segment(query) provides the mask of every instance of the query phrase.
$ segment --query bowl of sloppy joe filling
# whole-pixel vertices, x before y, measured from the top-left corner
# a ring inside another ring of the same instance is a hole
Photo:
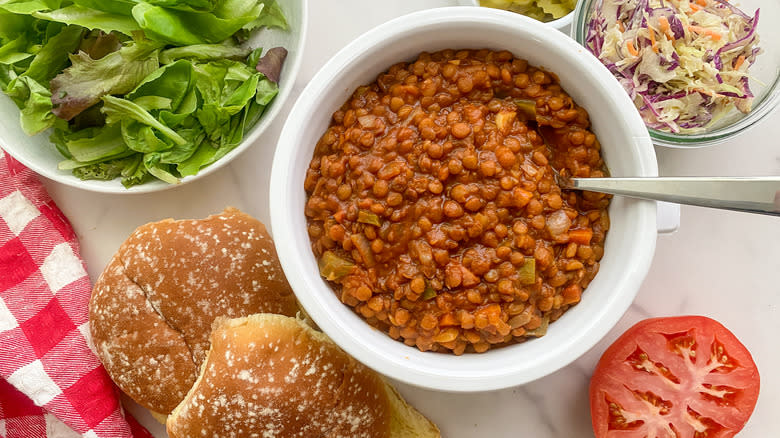
[[[445,8],[410,14],[375,28],[340,51],[312,79],[290,113],[275,153],[270,187],[272,227],[282,265],[296,295],[309,315],[337,344],[360,361],[389,377],[423,387],[448,391],[482,391],[522,384],[556,371],[584,353],[609,331],[630,305],[650,265],[656,240],[655,203],[561,189],[557,182],[560,177],[657,176],[657,165],[649,134],[633,104],[607,69],[574,41],[532,19],[492,9]]]

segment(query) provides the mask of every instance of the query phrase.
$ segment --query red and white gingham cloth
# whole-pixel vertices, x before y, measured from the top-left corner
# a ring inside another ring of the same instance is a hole
[[[89,346],[88,307],[91,285],[79,253],[79,247],[75,234],[68,221],[49,196],[34,173],[0,150],[0,437],[9,438],[79,437],[92,438],[152,437],[149,433],[121,408],[117,389]]]

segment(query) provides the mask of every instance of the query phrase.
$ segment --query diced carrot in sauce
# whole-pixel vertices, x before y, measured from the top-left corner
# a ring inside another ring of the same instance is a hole
[[[589,245],[593,235],[593,231],[587,227],[583,229],[577,229],[569,230],[569,241],[582,245]]]

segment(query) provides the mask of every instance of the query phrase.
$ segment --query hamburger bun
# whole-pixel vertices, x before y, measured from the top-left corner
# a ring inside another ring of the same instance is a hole
[[[260,312],[296,315],[297,307],[292,291],[287,283],[277,258],[274,246],[262,223],[234,208],[229,208],[221,213],[201,220],[164,220],[142,226],[135,230],[121,246],[95,284],[91,298],[89,315],[91,332],[98,355],[111,377],[125,393],[141,405],[163,416],[171,412],[185,396],[196,379],[199,367],[206,357],[212,324],[217,317],[239,317]]]
[[[167,419],[166,427],[170,438],[205,436],[301,438],[307,437],[382,438],[428,438],[441,437],[437,427],[405,402],[395,390],[376,373],[356,361],[341,350],[324,334],[314,330],[297,318],[268,314],[260,314],[236,319],[218,318],[211,335],[211,348],[197,380],[187,395]]]

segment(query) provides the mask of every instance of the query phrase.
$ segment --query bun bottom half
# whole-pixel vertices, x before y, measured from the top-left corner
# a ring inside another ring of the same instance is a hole
[[[257,314],[235,319],[220,318],[215,321],[211,335],[211,346],[197,379],[187,395],[168,417],[166,425],[170,438],[182,438],[199,436],[240,438],[244,437],[301,438],[317,437],[372,438],[432,438],[441,437],[437,427],[404,401],[398,392],[379,375],[347,355],[324,334],[313,329],[299,319],[275,314]]]

